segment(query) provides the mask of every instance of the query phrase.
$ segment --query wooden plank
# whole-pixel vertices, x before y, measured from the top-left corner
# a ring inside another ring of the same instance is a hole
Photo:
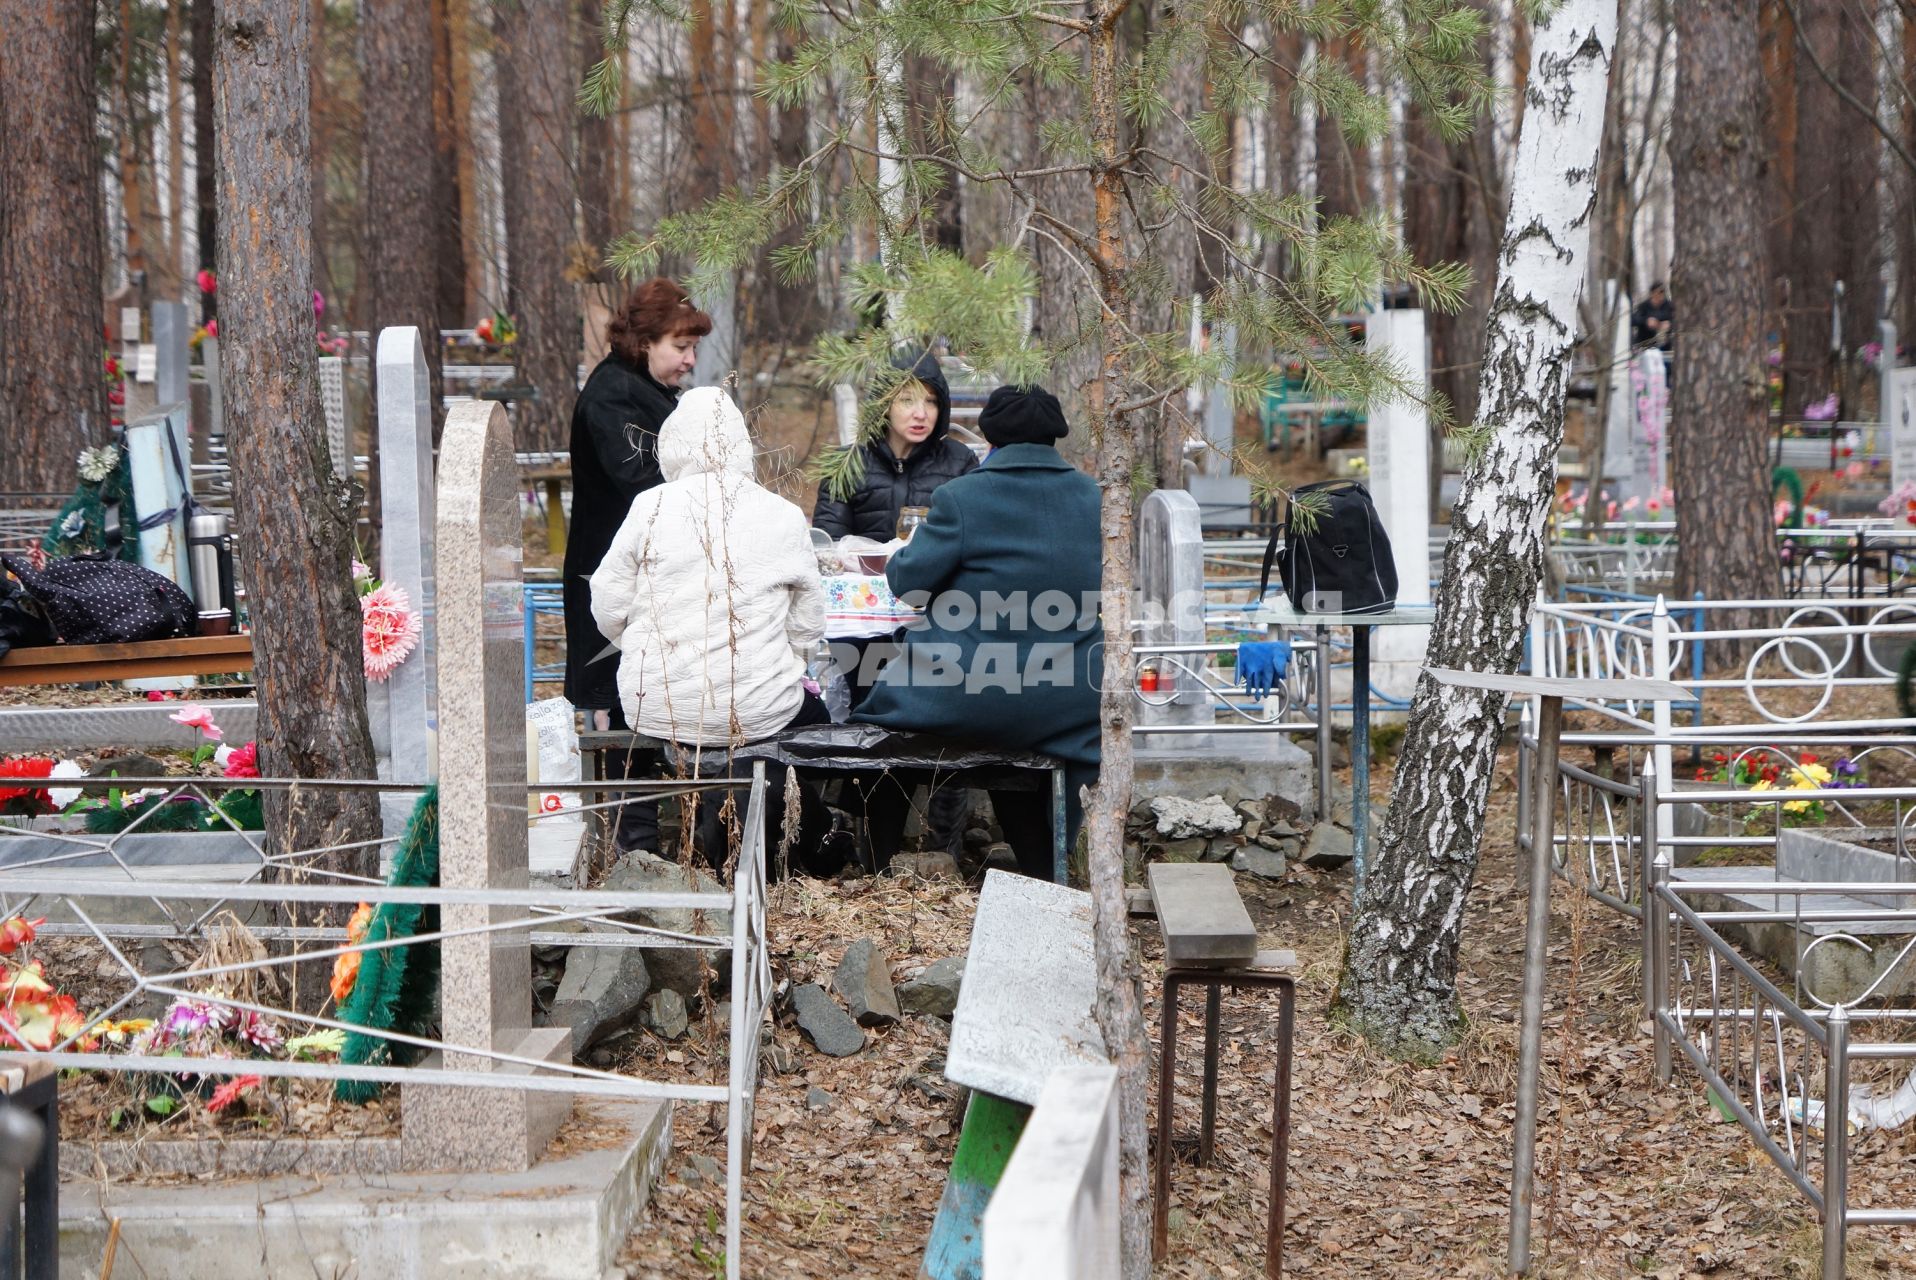
[[[11,650],[0,658],[0,686],[22,686],[122,680],[153,676],[219,674],[250,671],[254,664],[251,634],[193,637],[121,644],[36,646]]]
[[[1672,682],[1645,678],[1565,678],[1462,671],[1432,666],[1425,669],[1438,682],[1454,686],[1509,693],[1518,696],[1560,697],[1588,701],[1618,700],[1687,702],[1695,696],[1688,688]]]
[[[1235,967],[1253,965],[1258,955],[1257,934],[1228,866],[1221,863],[1157,863],[1149,866],[1147,873],[1165,942],[1167,966]]]

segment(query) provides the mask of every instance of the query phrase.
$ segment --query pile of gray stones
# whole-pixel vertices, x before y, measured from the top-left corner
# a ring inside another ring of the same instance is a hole
[[[1352,860],[1353,851],[1348,798],[1335,805],[1328,820],[1311,822],[1297,803],[1277,795],[1233,802],[1214,794],[1195,799],[1164,795],[1136,804],[1127,821],[1127,838],[1142,850],[1146,861],[1229,863],[1233,870],[1272,880],[1283,879],[1293,859],[1322,870],[1337,870]]]

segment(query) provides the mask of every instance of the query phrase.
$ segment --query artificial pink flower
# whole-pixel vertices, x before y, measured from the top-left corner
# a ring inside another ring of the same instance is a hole
[[[187,704],[168,718],[186,727],[197,728],[207,740],[218,741],[223,738],[223,732],[214,721],[213,713],[205,707],[197,704]]]
[[[217,282],[215,273],[209,269],[201,269],[195,277],[198,287],[202,293],[211,294],[216,293]]]
[[[423,633],[423,620],[411,610],[409,598],[402,588],[391,584],[384,584],[361,597],[362,615],[363,662],[365,676],[373,682],[383,682],[419,643]]]
[[[1833,392],[1823,400],[1806,406],[1804,410],[1804,418],[1811,421],[1831,421],[1837,417],[1840,402],[1837,394]]]
[[[206,336],[216,339],[219,337],[219,327],[216,318],[207,320],[204,329]]]
[[[242,746],[232,750],[225,761],[223,772],[224,776],[230,778],[257,778],[261,776],[257,759],[257,742],[250,741]]]
[[[322,293],[318,290],[314,290],[312,295],[314,312],[316,319],[324,314],[325,306],[325,301]]]

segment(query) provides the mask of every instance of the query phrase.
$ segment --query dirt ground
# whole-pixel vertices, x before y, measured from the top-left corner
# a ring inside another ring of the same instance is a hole
[[[1470,898],[1458,982],[1471,1029],[1440,1063],[1421,1067],[1385,1060],[1327,1022],[1349,911],[1350,875],[1295,869],[1285,883],[1238,878],[1266,945],[1294,948],[1300,962],[1286,1273],[1310,1277],[1499,1275],[1505,1247],[1525,896],[1513,884],[1514,757],[1504,753],[1482,865]],[[1813,1213],[1736,1125],[1722,1122],[1693,1073],[1658,1087],[1639,1020],[1637,936],[1629,922],[1559,887],[1554,899],[1534,1243],[1542,1276],[1805,1277],[1816,1275],[1819,1233]],[[957,1138],[962,1106],[939,1074],[946,1035],[940,1022],[915,1018],[873,1037],[863,1055],[838,1061],[815,1052],[781,1010],[775,1042],[796,1070],[763,1072],[755,1132],[757,1162],[746,1183],[745,1275],[915,1277]],[[1268,994],[1225,995],[1218,1156],[1212,1168],[1174,1167],[1170,1252],[1155,1274],[1185,1280],[1262,1276],[1275,1010]],[[948,883],[861,880],[780,888],[770,922],[776,976],[795,982],[827,979],[845,945],[864,936],[882,941],[900,978],[935,958],[964,953],[975,894]],[[722,1115],[694,1106],[676,1116],[675,1149],[646,1219],[621,1258],[629,1276],[646,1280],[722,1274],[723,1185],[698,1181],[691,1156],[724,1157]],[[1875,1135],[1852,1158],[1857,1202],[1909,1204],[1916,1185],[1916,1149],[1906,1137]],[[1851,1230],[1850,1275],[1916,1276],[1916,1233],[1877,1228]],[[1187,998],[1179,1067],[1179,1133],[1195,1129],[1202,1006]],[[1154,925],[1137,920],[1147,987],[1146,1023],[1155,1029],[1161,954]],[[708,1041],[677,1045],[690,1071],[719,1068]],[[1387,767],[1375,793],[1388,795]]]

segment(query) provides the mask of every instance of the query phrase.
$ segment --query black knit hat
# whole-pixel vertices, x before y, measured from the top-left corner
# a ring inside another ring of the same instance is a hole
[[[978,429],[988,442],[997,447],[1023,443],[1051,444],[1067,435],[1069,429],[1060,403],[1056,397],[1039,385],[1017,386],[1005,385],[992,392],[978,419]]]

